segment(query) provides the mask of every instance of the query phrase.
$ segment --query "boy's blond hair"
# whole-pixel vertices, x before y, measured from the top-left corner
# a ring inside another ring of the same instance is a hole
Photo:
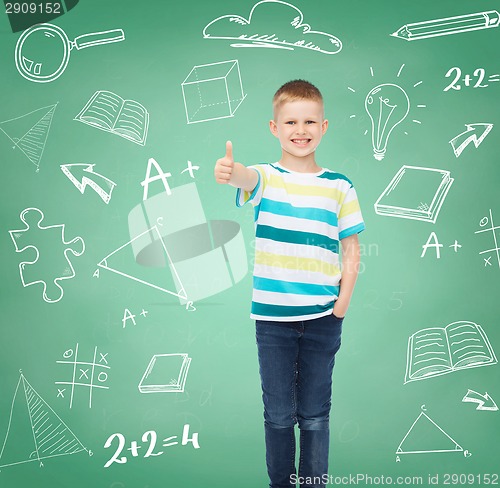
[[[301,79],[297,79],[288,82],[281,86],[276,92],[273,98],[273,108],[274,118],[276,119],[277,110],[285,103],[301,100],[309,100],[316,101],[323,104],[323,98],[321,93],[318,88],[309,82]]]

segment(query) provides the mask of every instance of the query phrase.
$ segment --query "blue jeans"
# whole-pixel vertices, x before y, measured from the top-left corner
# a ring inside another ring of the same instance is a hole
[[[315,488],[326,486],[322,478],[328,472],[329,434],[329,415],[331,407],[332,381],[332,373],[336,354],[341,344],[342,319],[331,314],[319,318],[296,322],[256,321],[256,334],[264,408],[264,419],[266,450],[266,462],[271,488],[288,488],[296,486],[295,480],[304,480],[299,486]],[[300,457],[297,477],[295,466],[295,435],[294,426],[297,422],[300,430]]]

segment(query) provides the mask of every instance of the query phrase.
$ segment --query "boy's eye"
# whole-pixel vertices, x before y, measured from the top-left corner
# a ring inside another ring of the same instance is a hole
[[[307,125],[314,124],[317,122],[313,120],[309,120],[305,122]],[[286,122],[285,123],[285,124],[292,125],[293,125],[297,122],[293,121],[288,121]]]

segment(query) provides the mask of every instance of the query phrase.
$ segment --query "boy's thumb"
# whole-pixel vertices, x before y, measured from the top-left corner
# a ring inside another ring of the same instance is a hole
[[[233,160],[232,145],[231,141],[227,141],[226,144],[226,157],[232,160]]]

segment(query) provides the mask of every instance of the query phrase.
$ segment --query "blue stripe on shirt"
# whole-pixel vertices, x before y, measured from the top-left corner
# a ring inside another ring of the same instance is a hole
[[[334,302],[333,300],[323,305],[297,306],[278,305],[261,303],[257,302],[252,302],[251,312],[255,315],[270,317],[290,317],[312,315],[325,312],[333,308]]]
[[[340,240],[349,236],[355,234],[362,232],[365,228],[365,226],[364,222],[363,222],[353,226],[349,227],[340,232],[339,236],[339,240]]]
[[[276,170],[282,173],[291,173],[285,169],[283,169],[278,166],[274,164],[270,164],[270,166],[271,166]]]
[[[256,276],[254,276],[253,281],[254,288],[264,291],[293,294],[310,295],[333,295],[338,296],[340,290],[340,286],[334,286],[297,282],[293,282],[278,280]]]
[[[287,203],[273,200],[266,198],[262,198],[261,203],[261,210],[267,212],[280,215],[300,218],[317,221],[324,222],[332,226],[338,226],[338,221],[337,216],[334,212],[321,208],[301,207],[297,207]]]
[[[250,168],[258,173],[258,180],[256,185],[254,189],[247,200],[240,203],[240,197],[242,192],[242,188],[237,188],[236,197],[236,203],[237,207],[241,207],[248,201],[255,197],[256,194],[261,184],[261,178],[260,171],[254,168]]]
[[[339,179],[347,181],[350,185],[352,187],[353,185],[350,179],[345,176],[345,175],[331,171],[325,171],[325,172],[317,177],[322,178],[323,178],[331,180],[335,180]]]

